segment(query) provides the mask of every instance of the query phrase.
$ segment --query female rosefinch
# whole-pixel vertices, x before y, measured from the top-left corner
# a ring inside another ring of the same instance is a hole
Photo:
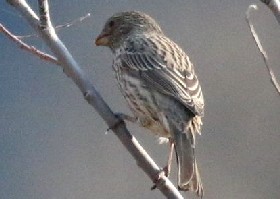
[[[191,190],[196,192],[198,196],[202,196],[203,192],[203,188],[198,170],[194,152],[195,146],[195,134],[200,133],[200,129],[202,124],[201,120],[204,110],[204,101],[200,85],[189,58],[182,49],[165,35],[156,21],[146,14],[139,12],[133,11],[131,12],[123,12],[115,14],[108,19],[101,34],[96,38],[96,45],[107,46],[111,49],[114,55],[113,66],[120,89],[135,117],[137,117],[140,124],[159,136],[168,138],[171,143],[171,146],[175,145],[176,154],[178,166],[178,186],[180,190]]]

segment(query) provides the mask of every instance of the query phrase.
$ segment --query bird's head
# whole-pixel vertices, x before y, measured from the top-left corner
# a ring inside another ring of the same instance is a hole
[[[130,11],[128,12],[122,12],[114,14],[113,16],[108,19],[100,35],[96,38],[95,43],[98,46],[107,46],[111,48],[112,49],[118,48],[126,38],[132,34],[138,34],[151,32],[155,32],[162,33],[161,29],[154,19],[152,18],[148,15],[144,13],[136,11]]]

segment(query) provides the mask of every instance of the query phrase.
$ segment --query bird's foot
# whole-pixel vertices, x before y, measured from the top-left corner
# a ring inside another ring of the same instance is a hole
[[[133,123],[137,122],[138,120],[138,118],[137,117],[133,117],[122,113],[117,113],[119,112],[115,113],[115,116],[119,119],[114,123],[116,124],[114,124],[107,129],[105,133],[106,134],[111,130],[115,128],[125,121],[129,121]]]
[[[165,173],[164,169],[161,169],[158,173],[153,180],[154,185],[151,187],[151,191],[152,190],[156,189],[161,182],[161,181],[163,177],[164,176],[168,177],[166,175],[166,171]]]
[[[170,146],[170,152],[168,157],[168,161],[166,166],[162,168],[153,182],[154,182],[154,184],[151,188],[151,190],[155,190],[153,189],[157,188],[157,185],[162,177],[164,176],[169,177],[171,169],[172,157],[173,152],[174,148],[174,142],[173,140],[169,138]]]
[[[169,177],[171,169],[171,165],[166,165],[166,166],[162,168],[162,170],[167,178],[168,177]]]
[[[169,137],[170,149],[168,157],[167,165],[165,167],[164,166],[162,170],[165,172],[166,177],[169,177],[171,170],[172,159],[174,148],[174,141],[170,138]]]
[[[116,116],[121,119],[125,121],[128,121],[132,123],[136,123],[138,120],[138,118],[136,117],[130,116],[126,114],[117,112],[118,113],[115,113]]]

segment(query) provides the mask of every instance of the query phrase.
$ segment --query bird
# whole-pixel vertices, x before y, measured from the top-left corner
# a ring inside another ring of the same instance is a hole
[[[156,135],[164,138],[170,142],[170,152],[166,169],[166,175],[169,175],[173,149],[174,147],[178,168],[178,189],[182,191],[194,191],[199,197],[203,197],[203,187],[195,156],[195,136],[201,133],[202,119],[204,115],[204,100],[201,86],[189,57],[181,47],[165,35],[159,24],[152,17],[145,13],[138,11],[124,11],[113,14],[106,22],[100,34],[96,38],[94,43],[98,46],[104,46],[110,48],[114,57],[112,67],[114,71],[119,88],[134,116],[122,114],[123,118],[132,121],[136,121],[141,126],[146,128]]]

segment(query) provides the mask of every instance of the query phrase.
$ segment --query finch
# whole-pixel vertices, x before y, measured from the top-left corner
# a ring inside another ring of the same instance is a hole
[[[120,90],[133,114],[137,119],[140,125],[148,129],[158,136],[167,138],[175,147],[176,156],[178,167],[178,189],[185,191],[194,191],[198,196],[202,197],[203,193],[203,188],[195,157],[195,141],[196,133],[200,134],[204,112],[204,100],[200,84],[194,70],[194,67],[186,53],[174,42],[166,36],[156,21],[151,17],[144,13],[136,11],[129,11],[115,14],[107,20],[101,33],[95,40],[96,46],[106,46],[110,48],[114,56],[113,61],[113,67]]]

